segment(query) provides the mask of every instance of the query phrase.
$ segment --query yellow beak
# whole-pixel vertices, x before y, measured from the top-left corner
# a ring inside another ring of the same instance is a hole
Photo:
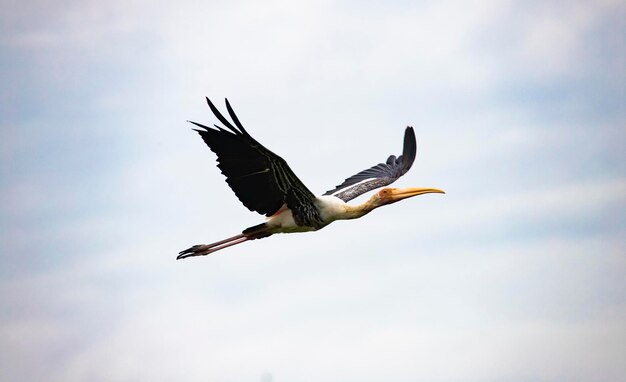
[[[434,188],[392,188],[390,196],[393,202],[405,199],[411,197],[424,194],[431,193],[439,193],[444,194],[446,193],[442,190]]]

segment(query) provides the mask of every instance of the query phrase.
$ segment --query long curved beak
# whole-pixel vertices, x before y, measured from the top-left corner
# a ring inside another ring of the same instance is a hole
[[[424,194],[431,193],[439,193],[444,194],[446,193],[442,190],[434,188],[393,188],[391,191],[391,198],[393,202],[405,199],[411,197]]]

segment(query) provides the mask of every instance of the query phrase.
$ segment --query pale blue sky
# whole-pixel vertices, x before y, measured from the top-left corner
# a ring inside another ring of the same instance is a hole
[[[7,2],[0,16],[0,236],[0,380],[95,381],[419,381],[618,381],[626,378],[626,284],[626,80],[625,7],[622,1],[334,2],[330,1],[134,2]],[[185,120],[214,123],[203,96],[210,96],[221,108],[227,96],[249,132],[288,161],[310,190],[321,194],[350,175],[400,152],[404,126],[414,125],[418,141],[417,163],[397,185],[443,188],[447,195],[425,195],[387,207],[357,221],[339,222],[313,234],[283,235],[234,247],[205,258],[174,261],[177,252],[193,244],[216,241],[263,220],[237,202],[215,165],[215,158]]]

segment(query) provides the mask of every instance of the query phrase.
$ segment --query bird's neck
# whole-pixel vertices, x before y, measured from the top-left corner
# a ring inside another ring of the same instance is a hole
[[[357,218],[361,217],[367,214],[376,208],[380,206],[379,199],[375,194],[372,197],[363,203],[355,205],[346,204],[346,219],[350,219]]]
[[[334,196],[321,196],[317,198],[317,206],[324,221],[329,225],[332,221],[339,220],[354,219],[362,217],[381,205],[380,198],[375,195],[364,203],[360,204],[351,205]]]

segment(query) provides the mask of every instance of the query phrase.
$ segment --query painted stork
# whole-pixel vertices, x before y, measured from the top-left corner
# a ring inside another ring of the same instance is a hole
[[[345,203],[364,193],[390,184],[406,173],[411,167],[415,159],[417,149],[415,135],[412,127],[407,127],[404,134],[403,153],[398,157],[392,155],[384,162],[362,171],[348,178],[341,184],[319,196],[315,196],[292,171],[285,160],[268,149],[247,133],[226,98],[226,107],[234,125],[223,116],[210,100],[205,98],[214,115],[226,128],[216,125],[212,128],[192,121],[203,140],[217,156],[218,166],[226,177],[226,181],[239,199],[248,209],[267,216],[266,222],[245,229],[241,234],[210,244],[195,245],[180,252],[176,259],[206,255],[243,242],[267,237],[277,233],[286,233],[316,231],[337,220],[360,218],[376,208],[418,195],[430,193],[445,193],[434,188],[383,188],[362,204],[352,205]]]

